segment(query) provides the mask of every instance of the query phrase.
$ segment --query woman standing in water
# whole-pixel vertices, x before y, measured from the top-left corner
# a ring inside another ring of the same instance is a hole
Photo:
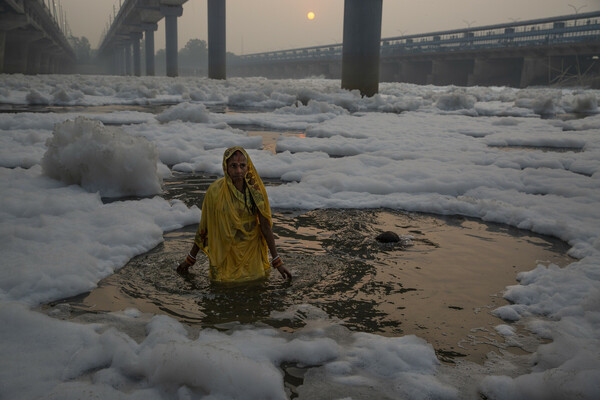
[[[242,147],[236,146],[226,150],[223,157],[223,168],[225,176],[212,183],[207,191],[203,202],[201,220],[191,251],[176,270],[184,274],[196,261],[197,254],[200,249],[208,256],[211,280],[218,282],[242,282],[264,278],[272,265],[284,278],[291,279],[292,275],[284,265],[277,251],[272,230],[271,212],[265,187],[246,151]],[[272,259],[269,265],[267,249],[271,252]]]

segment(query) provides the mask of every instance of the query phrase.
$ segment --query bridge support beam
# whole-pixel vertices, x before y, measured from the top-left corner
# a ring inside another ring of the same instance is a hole
[[[131,39],[132,43],[133,53],[133,74],[138,77],[141,76],[141,64],[140,41],[142,37],[141,32],[135,32],[130,34]]]
[[[382,0],[345,0],[344,7],[343,45],[342,56],[342,88],[350,90],[358,89],[364,96],[372,96],[378,92],[382,11]]]
[[[208,78],[213,79],[226,79],[226,0],[208,0],[207,4],[208,22]]]
[[[157,29],[157,24],[143,24],[142,27],[144,29],[145,45],[145,60],[146,76],[155,76],[155,50],[154,33]]]
[[[178,41],[177,18],[181,16],[183,12],[183,6],[164,6],[160,8],[161,13],[165,16],[166,53],[166,72],[167,76],[172,77],[178,76]]]

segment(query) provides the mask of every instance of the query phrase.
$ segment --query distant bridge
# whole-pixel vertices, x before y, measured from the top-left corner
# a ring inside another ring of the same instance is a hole
[[[183,14],[182,6],[188,0],[125,0],[111,24],[108,30],[103,36],[98,51],[98,57],[106,63],[106,69],[114,74],[131,75],[141,76],[140,41],[145,34],[146,75],[154,75],[155,71],[154,58],[154,33],[157,29],[157,22],[165,18],[167,68],[167,75],[174,76],[178,75],[177,66],[178,49],[177,36],[177,18]]]
[[[600,88],[600,11],[548,18],[421,34],[382,38],[380,46],[380,80],[425,84],[448,85],[503,85],[519,87],[557,83],[588,84]],[[310,76],[322,76],[336,79],[340,78],[343,44],[326,45],[252,54],[239,57],[230,63],[227,73],[234,76],[263,76],[271,78],[298,78]]]
[[[26,73],[30,74],[47,73],[70,73],[75,62],[75,55],[73,50],[59,26],[56,16],[56,10],[54,10],[54,16],[43,0],[0,0],[0,73]]]

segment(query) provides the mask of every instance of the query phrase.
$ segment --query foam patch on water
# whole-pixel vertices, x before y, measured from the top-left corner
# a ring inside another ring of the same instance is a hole
[[[44,172],[49,176],[69,184],[77,184],[91,192],[98,192],[104,197],[145,196],[161,192],[161,179],[157,171],[158,155],[155,145],[141,137],[134,137],[117,127],[106,127],[101,122],[80,117],[55,125],[52,137],[46,143],[48,149],[41,162]]]

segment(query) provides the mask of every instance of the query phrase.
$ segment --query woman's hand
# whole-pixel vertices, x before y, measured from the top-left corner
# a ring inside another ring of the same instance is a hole
[[[187,255],[185,260],[177,267],[177,272],[180,273],[187,273],[189,268],[189,267],[193,266],[196,262],[196,257],[198,250],[198,248],[195,243],[194,245],[191,252]]]
[[[189,265],[184,261],[182,262],[181,262],[177,268],[177,272],[181,274],[185,274],[189,272]]]
[[[276,256],[272,261],[272,266],[273,268],[278,270],[284,279],[288,279],[291,280],[292,276],[288,269],[283,265],[283,262],[280,256]]]
[[[274,268],[281,274],[284,279],[289,279],[291,282],[292,278],[292,275],[286,267],[282,264],[278,267],[276,267]]]

